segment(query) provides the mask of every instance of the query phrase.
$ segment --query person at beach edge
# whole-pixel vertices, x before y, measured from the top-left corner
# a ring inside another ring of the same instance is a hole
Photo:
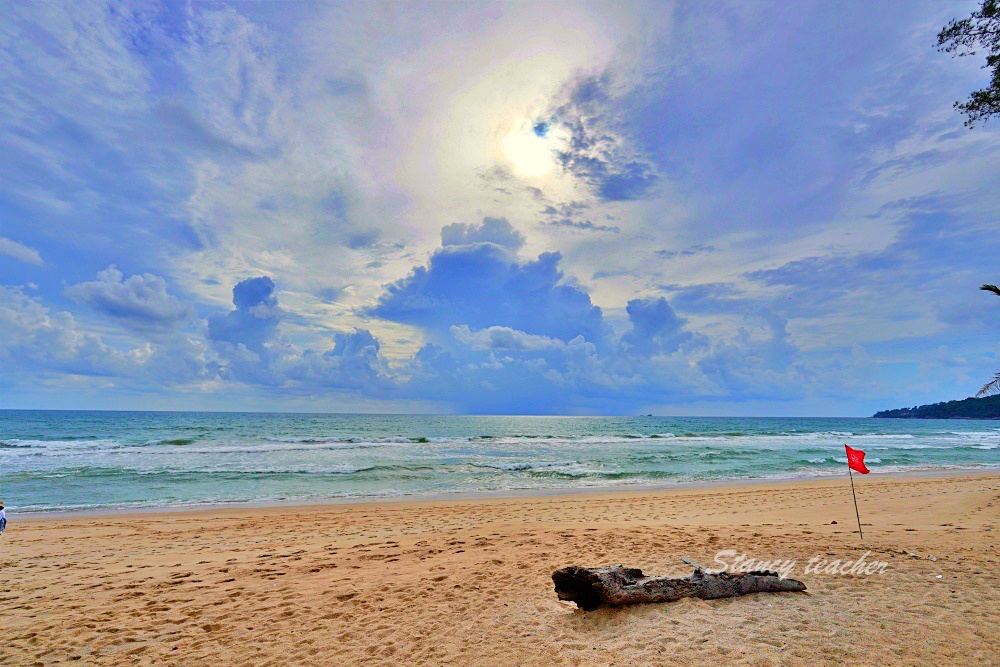
[[[6,515],[3,501],[0,499],[0,535],[2,535],[6,528]]]

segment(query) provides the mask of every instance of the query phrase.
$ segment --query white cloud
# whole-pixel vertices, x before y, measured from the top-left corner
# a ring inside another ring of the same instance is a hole
[[[499,326],[493,326],[475,331],[466,325],[450,327],[450,331],[456,340],[474,350],[485,351],[491,350],[502,351],[534,351],[563,349],[566,345],[563,341],[542,335],[530,334],[509,327]]]
[[[473,223],[488,215],[507,216],[527,237],[534,255],[566,239],[565,230],[535,227],[539,205],[527,187],[541,185],[562,199],[572,198],[578,187],[558,170],[542,182],[513,180],[514,197],[501,196],[483,174],[511,172],[501,144],[507,133],[545,113],[568,80],[581,71],[601,71],[636,57],[621,50],[652,22],[640,8],[611,11],[572,5],[520,7],[518,11],[496,12],[473,5],[441,5],[432,16],[414,6],[395,6],[391,12],[364,5],[337,5],[283,31],[255,22],[251,6],[219,13],[195,10],[191,16],[192,43],[182,61],[197,93],[198,115],[238,133],[230,140],[260,146],[253,155],[234,160],[202,159],[196,164],[196,185],[184,211],[205,244],[203,250],[178,258],[173,276],[186,291],[221,305],[227,300],[225,287],[254,274],[274,275],[283,284],[284,299],[315,327],[329,327],[334,316],[341,325],[372,327],[356,313],[376,300],[384,283],[403,277],[421,254],[431,250],[443,223]],[[351,285],[335,305],[323,301],[319,293]],[[370,229],[380,232],[378,242],[364,245],[351,242]]]
[[[8,238],[0,237],[0,255],[5,255],[22,262],[39,266],[45,265],[38,251],[28,246]]]
[[[537,374],[540,405],[554,383],[597,400],[597,386],[718,396],[764,387],[776,397],[814,381],[797,366],[777,362],[796,353],[836,360],[844,346],[940,336],[965,356],[996,320],[976,299],[977,284],[991,280],[998,136],[988,129],[966,132],[949,106],[954,92],[980,73],[976,66],[957,77],[925,43],[943,11],[903,5],[888,24],[874,11],[827,50],[807,38],[830,10],[796,9],[777,22],[764,5],[674,12],[675,5],[516,4],[378,5],[359,3],[223,6],[188,2],[131,6],[85,2],[59,5],[19,3],[0,28],[0,147],[16,166],[2,188],[25,212],[4,233],[33,245],[0,237],[0,255],[35,266],[57,261],[75,280],[115,261],[153,272],[127,277],[112,268],[64,293],[128,327],[86,332],[89,315],[51,312],[31,298],[12,316],[9,338],[30,336],[41,364],[104,358],[109,372],[169,377],[169,353],[206,387],[223,373],[249,383],[256,377],[237,353],[256,346],[237,340],[231,360],[197,333],[193,307],[229,309],[231,286],[254,276],[273,276],[284,313],[267,336],[272,384],[347,385],[354,373],[372,378],[368,390],[420,363],[413,354],[429,341],[483,370],[474,378],[498,388]],[[522,254],[560,272],[542,285],[601,308],[599,335],[561,329],[572,317],[533,302],[532,271],[500,271],[483,284],[518,297],[473,303],[468,260],[476,244],[501,270]],[[917,197],[940,189],[963,204],[911,212],[911,223],[880,212],[889,203]],[[832,83],[814,78],[854,52],[851,41],[888,29],[887,37]],[[377,308],[386,285],[412,286],[411,319]],[[664,293],[671,301],[647,332],[637,325],[632,298],[654,300]],[[437,283],[423,285],[413,268],[448,262]],[[755,333],[743,321],[764,309],[781,317]],[[43,299],[58,299],[62,275],[38,284]],[[570,159],[552,169],[548,158],[576,142]],[[13,260],[0,266],[7,282],[22,282]],[[814,113],[801,114],[800,99],[820,99]],[[688,256],[682,249],[710,245],[716,252]],[[720,48],[702,49],[704,34],[713,34]],[[503,149],[511,133],[528,144]],[[891,60],[905,66],[889,71],[877,64]]]
[[[140,329],[170,329],[184,324],[191,319],[194,313],[193,307],[168,293],[166,281],[161,277],[148,273],[126,277],[114,266],[110,266],[97,274],[97,280],[77,284],[66,288],[65,295],[78,302],[86,304],[103,314]]]
[[[135,351],[131,354],[124,353],[108,345],[98,336],[80,330],[74,317],[66,311],[53,313],[37,299],[26,296],[20,289],[0,286],[0,329],[5,333],[0,339],[0,356],[12,357],[16,354],[20,360],[29,359],[48,369],[66,373],[104,375],[117,375],[128,370],[131,362],[141,357],[141,351]]]

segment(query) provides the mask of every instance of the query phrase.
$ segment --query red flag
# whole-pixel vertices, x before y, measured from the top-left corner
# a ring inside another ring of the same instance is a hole
[[[851,447],[845,444],[848,462],[850,468],[862,474],[867,474],[871,471],[865,466],[864,462],[865,452],[861,450],[851,448]]]

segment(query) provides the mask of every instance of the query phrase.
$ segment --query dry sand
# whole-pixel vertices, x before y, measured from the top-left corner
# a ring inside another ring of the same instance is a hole
[[[614,494],[222,510],[26,519],[15,515],[0,542],[0,663],[7,665],[91,664],[100,665],[526,665],[785,664],[988,665],[1000,655],[1000,589],[997,585],[1000,475],[961,475],[928,478],[867,476],[856,481],[871,557],[889,562],[885,576],[806,575],[803,568],[810,557],[853,559],[861,554],[847,479]],[[759,559],[798,559],[792,576],[808,583],[808,593],[762,594],[717,601],[692,600],[584,613],[555,599],[549,574],[558,566],[624,563],[658,574],[687,574],[682,555],[710,565],[718,549],[733,548]]]

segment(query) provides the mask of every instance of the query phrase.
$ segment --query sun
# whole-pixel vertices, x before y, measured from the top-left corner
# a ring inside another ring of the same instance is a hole
[[[530,178],[541,178],[552,172],[556,166],[556,152],[561,142],[558,132],[553,132],[545,122],[536,122],[532,124],[525,123],[508,133],[501,141],[501,147],[505,156],[519,176]]]

